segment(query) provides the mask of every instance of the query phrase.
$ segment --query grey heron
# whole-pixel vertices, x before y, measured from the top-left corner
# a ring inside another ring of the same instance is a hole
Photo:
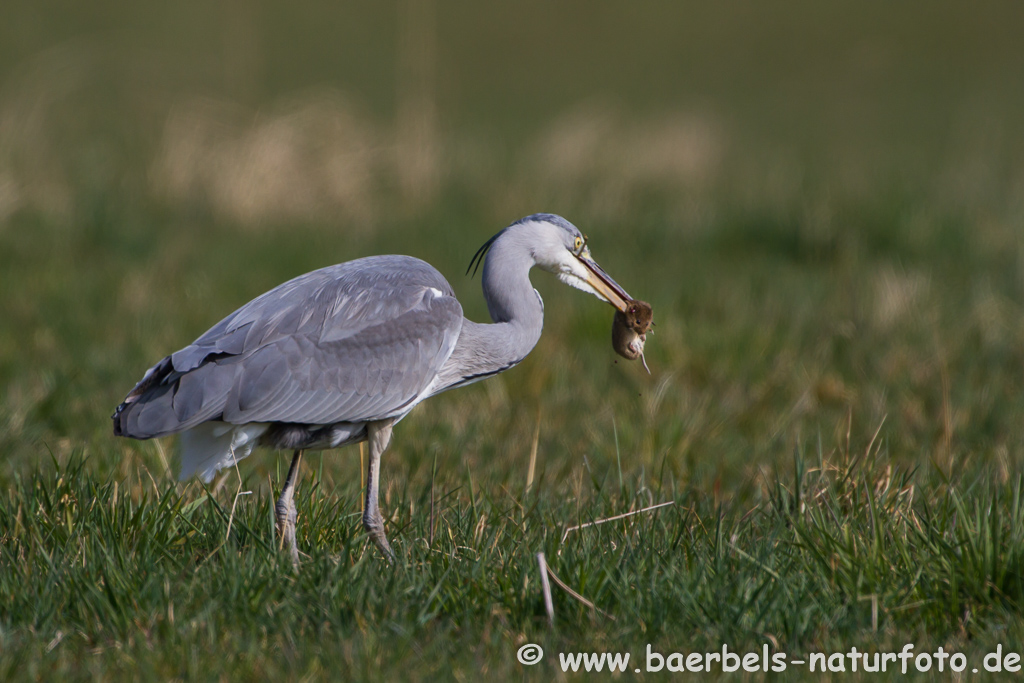
[[[303,450],[334,448],[367,440],[369,447],[363,524],[370,537],[389,560],[393,557],[378,504],[380,460],[391,439],[393,426],[422,401],[441,392],[494,376],[519,364],[536,345],[543,327],[543,301],[528,277],[534,266],[555,274],[562,282],[590,293],[625,314],[631,298],[592,258],[584,235],[563,217],[537,213],[514,222],[487,241],[469,263],[474,272],[483,261],[482,289],[493,324],[482,324],[467,320],[451,286],[436,268],[414,257],[390,255],[361,258],[301,275],[263,294],[220,321],[191,344],[166,357],[149,369],[112,415],[114,435],[142,439],[181,433],[181,480],[197,474],[208,483],[217,471],[249,455],[256,445],[295,452],[274,511],[282,545],[287,544],[293,562],[298,563],[293,494]]]

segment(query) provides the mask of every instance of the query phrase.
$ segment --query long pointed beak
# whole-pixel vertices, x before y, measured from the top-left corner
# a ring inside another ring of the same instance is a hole
[[[587,256],[577,254],[576,258],[588,269],[587,283],[592,287],[609,303],[621,312],[626,312],[632,297],[605,272],[597,263]]]

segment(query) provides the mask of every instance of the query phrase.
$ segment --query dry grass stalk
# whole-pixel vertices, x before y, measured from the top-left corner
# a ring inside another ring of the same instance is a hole
[[[544,554],[539,552],[538,556],[541,563],[542,569],[546,569],[547,574],[560,587],[571,596],[585,605],[613,621],[616,620],[614,616],[596,607],[596,605],[571,588],[565,583],[557,577],[544,560]],[[546,600],[550,600],[549,588],[546,579],[542,574],[542,581],[544,585],[546,593]],[[553,624],[553,608],[549,608],[549,618],[551,618]]]
[[[538,406],[537,419],[532,441],[530,456],[524,493],[529,494],[533,484],[535,473],[536,460],[538,451],[539,439],[541,420],[541,412]]]
[[[560,543],[564,543],[569,533],[569,532],[625,518],[667,506],[674,505],[674,501],[667,502],[658,504],[643,508],[639,510],[633,511],[610,517],[566,528]]]
[[[547,566],[544,553],[541,552],[537,554],[541,577],[541,582],[546,611],[550,625],[554,626],[554,617],[553,604],[550,586],[548,579],[549,572],[554,579],[554,575]]]

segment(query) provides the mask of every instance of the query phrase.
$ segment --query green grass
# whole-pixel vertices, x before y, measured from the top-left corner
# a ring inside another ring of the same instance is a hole
[[[252,679],[346,671],[352,678],[382,680],[521,675],[513,654],[525,641],[542,644],[549,658],[527,677],[545,680],[555,674],[556,652],[627,651],[637,660],[649,644],[659,652],[721,650],[758,651],[766,642],[795,658],[801,654],[865,649],[894,651],[913,641],[918,651],[963,651],[975,665],[999,642],[1009,649],[1020,642],[1019,604],[1024,595],[1024,515],[1020,477],[1005,486],[937,484],[922,493],[907,474],[882,465],[883,456],[843,453],[830,463],[820,451],[807,463],[801,455],[789,486],[769,474],[767,491],[744,503],[715,504],[714,497],[672,481],[638,482],[635,477],[587,482],[581,497],[481,489],[445,477],[435,485],[434,530],[429,529],[430,482],[408,486],[388,502],[397,563],[390,568],[368,547],[358,522],[357,487],[309,477],[298,500],[300,548],[310,553],[296,575],[284,555],[274,551],[269,498],[212,494],[193,484],[184,491],[143,476],[123,482],[97,479],[81,459],[16,480],[0,505],[3,552],[0,580],[4,625],[0,635],[4,678],[104,677]],[[536,554],[543,551],[552,570],[611,617],[593,612],[558,589],[554,594],[555,627],[546,624]],[[564,534],[566,527],[646,506],[651,500],[674,500],[675,506]]]

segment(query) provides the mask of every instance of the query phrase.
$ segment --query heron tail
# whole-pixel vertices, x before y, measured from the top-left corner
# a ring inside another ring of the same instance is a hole
[[[219,470],[231,466],[251,453],[259,438],[267,430],[268,425],[264,423],[254,423],[243,425],[236,425],[220,422],[206,422],[181,433],[180,444],[180,457],[181,469],[178,480],[184,480],[196,473],[207,484]]]

